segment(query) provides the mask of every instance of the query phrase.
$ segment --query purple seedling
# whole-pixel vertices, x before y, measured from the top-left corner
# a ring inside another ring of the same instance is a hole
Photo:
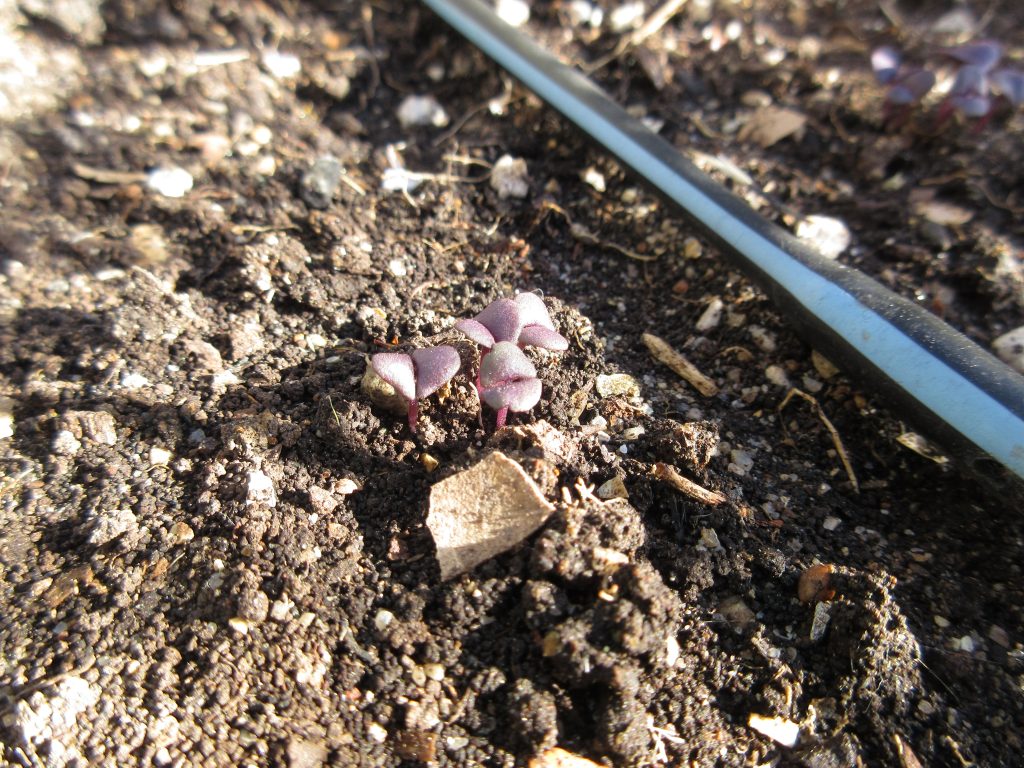
[[[973,65],[966,65],[959,70],[947,96],[940,107],[936,117],[936,122],[941,127],[955,111],[969,118],[981,118],[982,120],[976,128],[977,131],[986,124],[992,110],[992,99],[989,94],[989,83],[985,70]]]
[[[542,388],[535,366],[516,344],[506,341],[498,341],[494,345],[481,363],[480,374],[480,393],[482,400],[497,411],[496,430],[505,425],[508,412],[524,412],[530,410],[539,401]]]
[[[410,354],[400,353],[379,353],[372,356],[370,364],[379,377],[392,386],[395,390],[408,404],[408,421],[411,432],[416,433],[420,400],[428,396],[452,379],[459,369],[461,363],[458,353],[453,347],[447,345],[413,350]]]
[[[557,333],[542,299],[531,293],[521,293],[513,299],[498,299],[490,304],[474,318],[459,321],[455,326],[483,349],[490,349],[498,342],[509,342],[523,346],[533,346],[560,352],[568,348],[568,340]]]
[[[871,52],[871,65],[877,80],[880,84],[887,85],[896,79],[902,60],[902,56],[899,50],[892,46],[882,46]]]
[[[921,68],[902,69],[902,53],[892,46],[883,46],[874,50],[871,55],[871,65],[878,83],[889,86],[883,109],[884,122],[893,127],[901,126],[909,117],[914,107],[934,86],[936,79],[934,73]]]
[[[533,293],[520,293],[513,299],[504,298],[495,300],[474,318],[461,320],[455,327],[480,346],[481,352],[481,368],[496,344],[504,342],[516,344],[520,347],[533,346],[555,351],[562,351],[568,349],[568,341],[556,331],[542,299]],[[475,384],[478,395],[482,400],[482,386],[479,372]]]
[[[995,71],[989,77],[989,82],[993,91],[997,93],[1014,108],[1018,107],[1024,100],[1024,71],[1003,68]]]
[[[945,55],[965,65],[976,67],[983,72],[988,72],[998,63],[1002,56],[1003,46],[999,42],[992,40],[983,40],[965,44],[952,48],[948,48],[943,51]]]

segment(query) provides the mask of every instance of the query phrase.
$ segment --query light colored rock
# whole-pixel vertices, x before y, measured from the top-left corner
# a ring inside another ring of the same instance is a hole
[[[529,192],[529,181],[527,163],[521,158],[516,158],[506,154],[499,158],[492,169],[489,184],[498,194],[499,198],[506,199],[510,197],[517,198],[525,198]]]
[[[993,341],[992,348],[995,354],[1008,365],[1024,375],[1024,325],[999,336]]]
[[[138,521],[136,516],[130,509],[118,509],[107,512],[100,512],[93,519],[88,539],[89,543],[96,546],[102,546],[122,536],[130,536],[138,532]]]
[[[15,401],[8,397],[4,397],[0,396],[0,439],[6,439],[12,437],[14,433],[14,419],[13,410],[15,405]]]
[[[156,193],[169,198],[181,198],[192,189],[194,182],[192,175],[185,169],[178,167],[156,168],[147,174],[146,181],[147,188]]]
[[[73,456],[77,454],[81,448],[81,443],[70,430],[64,429],[57,431],[54,435],[51,445],[51,449],[55,455],[69,456]]]
[[[277,79],[282,80],[296,78],[302,71],[302,64],[300,59],[295,55],[283,53],[275,49],[269,49],[262,55],[262,63],[269,73]]]
[[[274,488],[272,480],[260,470],[253,470],[247,474],[246,504],[250,505],[258,503],[262,503],[272,507],[276,506],[277,500],[276,492]]]
[[[810,215],[800,220],[796,228],[796,236],[829,260],[835,260],[848,248],[852,240],[852,235],[845,223],[837,219],[820,215]]]
[[[516,462],[499,452],[492,452],[472,467],[437,483],[431,489],[427,524],[435,542],[442,579],[446,580],[470,570],[479,564],[515,546],[539,528],[554,511],[554,507],[544,498],[536,484]]]
[[[800,727],[797,723],[781,717],[765,717],[755,713],[750,713],[748,723],[751,728],[781,745],[788,747],[795,747],[799,740]]]
[[[56,684],[54,694],[49,697],[38,691],[14,704],[8,722],[18,742],[31,745],[33,752],[47,755],[45,765],[49,768],[62,768],[66,766],[87,764],[76,745],[80,737],[80,717],[97,704],[100,698],[100,689],[81,677],[69,676]]]
[[[718,297],[713,297],[695,324],[695,329],[701,333],[705,333],[713,329],[718,326],[721,320],[725,305],[723,301]]]
[[[523,0],[495,0],[495,14],[506,23],[513,27],[519,27],[525,24],[530,18],[530,7],[528,3]]]
[[[597,375],[595,382],[595,387],[597,392],[601,397],[622,396],[632,399],[640,396],[640,387],[637,381],[630,375],[618,373],[620,374]]]
[[[596,489],[595,494],[598,498],[605,500],[616,498],[629,499],[628,491],[621,476],[616,475],[602,484]]]
[[[770,383],[781,388],[788,389],[792,386],[785,369],[781,366],[772,364],[765,369],[765,377]]]
[[[430,95],[409,95],[401,102],[395,114],[403,128],[424,126],[443,127],[449,123],[449,116],[436,98]]]

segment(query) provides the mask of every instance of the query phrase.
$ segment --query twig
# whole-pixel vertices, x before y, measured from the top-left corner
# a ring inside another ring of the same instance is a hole
[[[655,478],[666,482],[679,491],[696,500],[706,504],[716,506],[728,500],[724,494],[703,487],[683,476],[671,465],[659,462],[653,465],[651,473]]]
[[[794,396],[801,397],[810,404],[828,431],[855,492],[859,494],[859,484],[848,455],[837,430],[825,414],[817,399],[797,388],[791,388],[777,409],[780,414]],[[783,430],[786,427],[783,422]]]
[[[630,49],[639,45],[662,28],[686,4],[687,0],[667,0],[652,13],[645,22],[630,34],[622,37],[612,52],[597,60],[581,67],[586,74],[591,74],[618,58]]]
[[[718,392],[718,388],[714,381],[706,376],[682,354],[678,352],[662,339],[650,333],[643,333],[642,340],[654,358],[667,366],[695,388],[701,394],[707,397],[715,396]]]

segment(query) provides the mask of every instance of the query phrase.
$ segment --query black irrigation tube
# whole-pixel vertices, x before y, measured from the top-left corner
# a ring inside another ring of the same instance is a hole
[[[502,21],[479,0],[421,0],[454,29],[580,129],[694,221],[749,276],[757,281],[814,346],[837,361],[845,370],[882,391],[903,408],[909,420],[967,462],[965,466],[992,480],[1000,477],[986,454],[1024,481],[1024,379],[994,357],[924,309],[900,297],[858,271],[830,261],[761,216],[682,157],[674,147],[630,116],[586,77],[562,63]]]

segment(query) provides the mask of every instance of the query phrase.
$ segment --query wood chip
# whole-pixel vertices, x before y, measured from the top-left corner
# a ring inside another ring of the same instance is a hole
[[[653,476],[668,483],[681,492],[696,500],[709,505],[718,505],[726,501],[726,496],[719,492],[707,489],[684,477],[673,466],[663,463],[656,463],[651,470]]]
[[[712,397],[718,393],[718,387],[713,381],[702,373],[684,356],[675,350],[661,338],[649,333],[644,333],[642,337],[644,343],[654,358],[670,368],[697,390],[701,394],[707,397]]]
[[[442,579],[448,580],[517,545],[541,526],[555,509],[544,497],[536,484],[518,463],[499,452],[493,452],[472,467],[437,483],[431,489],[427,524],[435,543]]]
[[[756,111],[745,125],[739,130],[739,137],[741,141],[752,141],[763,147],[768,147],[792,135],[800,137],[808,118],[801,113],[791,109],[771,105],[764,107]]]

